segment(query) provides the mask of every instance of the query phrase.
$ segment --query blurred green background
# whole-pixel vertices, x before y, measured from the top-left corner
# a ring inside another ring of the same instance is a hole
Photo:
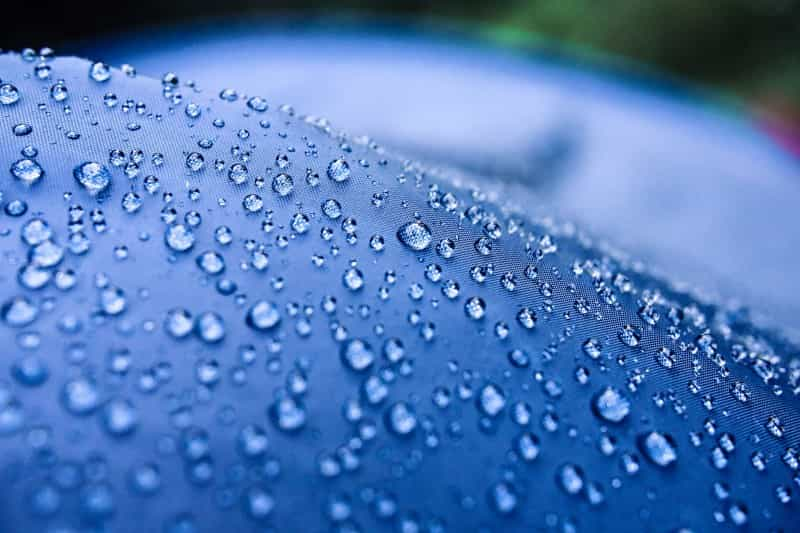
[[[644,67],[726,94],[744,98],[764,110],[794,121],[800,120],[800,0],[530,0],[513,2],[481,3],[442,2],[418,6],[418,15],[441,21],[467,21],[491,39],[517,46],[545,47],[562,51],[568,55],[591,56],[604,62],[627,61],[638,63],[631,68]],[[367,9],[374,4],[362,3]]]

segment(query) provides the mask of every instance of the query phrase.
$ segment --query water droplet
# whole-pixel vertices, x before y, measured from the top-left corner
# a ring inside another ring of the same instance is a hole
[[[676,444],[673,438],[668,434],[656,431],[652,431],[639,436],[638,440],[639,446],[643,454],[653,463],[661,467],[666,467],[677,461],[677,453]]]
[[[38,218],[34,218],[26,222],[21,231],[21,236],[24,242],[30,246],[35,246],[47,240],[49,240],[53,233],[51,227],[44,219]]]
[[[388,407],[384,416],[384,421],[386,426],[389,431],[398,436],[404,437],[409,436],[414,432],[418,424],[417,417],[412,407],[407,402],[399,401]]]
[[[535,327],[537,319],[536,313],[531,309],[527,307],[522,307],[524,308],[520,309],[516,316],[517,321],[523,328],[528,329],[532,329]]]
[[[62,102],[67,99],[69,93],[67,87],[63,81],[59,81],[53,85],[50,90],[50,94],[52,99],[57,102]]]
[[[506,406],[506,399],[505,392],[497,385],[493,383],[488,383],[481,389],[477,399],[477,405],[481,413],[490,417],[496,417],[500,415]]]
[[[246,318],[247,325],[252,328],[259,331],[267,331],[276,327],[280,322],[281,318],[279,310],[276,304],[272,302],[264,300],[260,300],[253,305],[248,311]]]
[[[204,312],[199,315],[195,323],[196,330],[201,339],[207,343],[216,343],[222,341],[225,336],[225,332],[224,323],[222,317],[216,313],[212,312]]]
[[[299,431],[305,425],[307,416],[304,406],[296,399],[290,396],[286,396],[275,401],[269,409],[270,418],[274,425],[282,431],[289,432]]]
[[[558,485],[568,494],[573,495],[579,494],[584,489],[585,481],[583,470],[578,466],[569,463],[561,466],[558,471],[557,476]]]
[[[534,461],[538,456],[540,452],[540,441],[538,437],[532,433],[528,432],[523,432],[514,440],[514,448],[519,457],[526,462]]]
[[[266,100],[263,97],[253,96],[247,100],[246,106],[259,113],[264,112],[268,109],[268,105]]]
[[[502,515],[508,515],[514,512],[517,508],[519,504],[519,496],[514,486],[506,482],[500,482],[492,485],[489,492],[489,501],[493,509],[498,513]]]
[[[250,518],[257,521],[261,521],[267,519],[272,512],[276,504],[274,497],[268,490],[258,486],[254,486],[247,489],[243,495],[244,505],[245,511]]]
[[[110,172],[104,165],[94,162],[84,162],[74,168],[73,175],[75,179],[90,195],[95,196],[106,190],[110,185],[112,181],[112,177]]]
[[[641,336],[634,326],[630,325],[625,325],[619,330],[618,335],[619,339],[625,344],[630,347],[636,347],[640,344]]]
[[[230,166],[228,173],[228,177],[231,182],[236,185],[241,185],[245,183],[248,179],[249,174],[248,168],[243,164],[239,163],[235,163]]]
[[[160,468],[155,463],[145,463],[132,469],[129,476],[129,483],[132,489],[138,494],[144,496],[149,496],[158,492],[162,484]]]
[[[466,302],[464,307],[466,315],[470,318],[474,320],[478,320],[482,319],[485,315],[486,309],[486,303],[482,298],[478,297],[470,297]]]
[[[292,177],[289,175],[284,173],[280,173],[273,178],[272,185],[272,190],[276,193],[281,197],[287,196],[293,192],[294,188],[294,183]]]
[[[9,326],[14,327],[23,327],[33,322],[37,317],[40,309],[30,300],[23,296],[17,296],[6,301],[0,308],[0,315],[5,323]]]
[[[14,162],[10,168],[12,175],[17,179],[26,185],[32,185],[38,182],[44,175],[44,170],[37,162],[31,159],[25,158]]]
[[[31,355],[27,355],[17,360],[12,366],[11,373],[15,380],[23,386],[32,387],[38,386],[44,383],[47,379],[49,375],[49,371],[43,360],[39,357]]]
[[[389,338],[384,342],[383,349],[383,355],[390,363],[396,363],[405,357],[405,349],[402,341],[397,338]]]
[[[95,62],[90,65],[89,73],[89,77],[93,80],[97,82],[104,82],[108,81],[111,77],[111,71],[110,67],[106,64],[102,62]]]
[[[91,414],[100,405],[100,394],[97,385],[93,379],[86,377],[78,377],[65,383],[61,395],[62,404],[66,410],[72,414],[80,416]]]
[[[259,426],[251,424],[246,426],[241,429],[237,438],[237,447],[240,453],[246,458],[258,458],[263,456],[267,450],[269,442],[265,430]]]
[[[427,225],[417,220],[403,225],[398,229],[397,234],[398,239],[407,247],[415,251],[421,251],[426,249],[431,244],[432,236],[430,229]]]
[[[127,213],[132,214],[138,211],[142,207],[143,203],[142,197],[136,192],[129,191],[123,195],[122,199],[121,204],[123,208]]]
[[[0,86],[0,104],[5,105],[11,105],[16,103],[20,98],[20,94],[18,90],[15,86],[10,83],[2,83]]]
[[[356,291],[361,289],[364,284],[364,277],[362,272],[358,269],[353,266],[345,271],[342,278],[344,286],[352,291]]]
[[[177,252],[185,252],[189,250],[193,247],[195,240],[192,230],[181,224],[178,224],[169,226],[165,232],[165,241],[169,248]]]
[[[620,390],[609,386],[600,391],[594,396],[592,405],[594,413],[603,420],[613,423],[620,423],[629,415],[631,405],[630,402],[623,394]]]
[[[134,406],[129,400],[120,398],[115,398],[105,404],[102,411],[102,421],[104,429],[113,437],[121,437],[129,435],[135,430],[138,423],[138,415]]]
[[[330,198],[323,202],[322,206],[322,210],[325,215],[326,216],[331,219],[334,220],[338,219],[342,214],[342,208],[340,203],[336,199]]]
[[[333,181],[341,183],[349,179],[351,174],[349,164],[343,159],[339,158],[330,162],[327,169],[327,175]]]
[[[12,128],[13,135],[20,137],[29,135],[33,130],[32,126],[26,123],[19,123]]]
[[[127,302],[124,291],[118,287],[110,286],[103,289],[100,293],[100,307],[104,313],[110,316],[120,315],[127,307]]]
[[[193,172],[197,172],[201,170],[204,166],[204,156],[197,152],[190,152],[186,158],[185,163],[187,168]]]
[[[225,262],[223,256],[216,252],[212,251],[207,251],[202,253],[197,257],[196,262],[199,268],[205,273],[212,276],[221,274],[225,269]]]
[[[165,330],[174,338],[179,339],[188,336],[194,330],[194,322],[191,314],[185,309],[176,308],[168,311],[164,324]]]
[[[347,368],[357,372],[362,372],[367,370],[374,363],[375,356],[369,343],[360,339],[351,339],[341,346],[340,353],[341,359]]]
[[[590,338],[583,343],[582,348],[585,354],[592,359],[596,360],[600,358],[602,354],[602,346],[600,342],[596,339]]]

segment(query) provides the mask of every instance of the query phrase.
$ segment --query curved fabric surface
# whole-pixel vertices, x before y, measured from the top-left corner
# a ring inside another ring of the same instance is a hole
[[[800,308],[796,297],[800,284],[793,272],[800,248],[800,233],[792,231],[794,204],[800,193],[800,161],[780,149],[740,111],[708,100],[705,95],[647,74],[581,64],[543,53],[523,53],[495,48],[457,34],[426,31],[388,24],[365,28],[335,20],[225,20],[152,30],[146,44],[138,32],[72,46],[76,54],[135,66],[141,74],[159,77],[170,67],[206,89],[226,84],[308,112],[322,113],[338,127],[354,134],[367,134],[406,155],[468,169],[480,175],[524,184],[518,194],[637,253],[637,257],[664,268],[672,278],[731,298],[800,337]]]
[[[0,79],[18,89],[0,89],[0,160],[3,214],[0,220],[0,337],[5,348],[0,363],[0,530],[9,531],[526,531],[532,530],[715,531],[741,526],[755,530],[795,529],[799,441],[797,348],[751,326],[746,317],[691,299],[636,265],[611,256],[571,225],[537,222],[489,194],[459,187],[456,181],[390,155],[368,141],[333,134],[324,123],[246,94],[212,91],[110,71],[98,66],[70,57],[32,63],[12,54],[0,56]]]

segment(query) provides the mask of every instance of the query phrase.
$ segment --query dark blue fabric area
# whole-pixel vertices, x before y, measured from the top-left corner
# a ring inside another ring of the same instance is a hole
[[[697,301],[638,265],[613,255],[570,225],[538,220],[489,182],[481,192],[419,165],[396,159],[368,140],[347,137],[272,101],[264,112],[250,94],[222,99],[219,87],[200,89],[112,71],[110,81],[93,81],[88,61],[63,57],[48,62],[49,79],[37,79],[34,62],[0,55],[0,82],[16,86],[20,100],[0,107],[0,164],[3,213],[0,217],[0,341],[0,531],[624,531],[797,530],[798,349],[721,307]],[[165,321],[173,308],[185,308],[196,321],[209,311],[221,317],[224,339],[208,343],[198,331],[178,340],[168,333]],[[592,399],[610,385],[630,401],[630,413],[617,424],[599,418]],[[94,197],[75,180],[75,168],[86,162],[100,163],[111,175],[110,188]],[[65,250],[58,265],[45,264],[52,252],[24,242],[33,218],[46,220],[53,233],[45,241]],[[281,323],[263,332],[248,325],[247,312],[261,300],[276,304]],[[374,361],[359,373],[342,357],[353,338],[369,344]],[[269,443],[264,454],[243,454],[240,436],[249,424],[262,428]],[[165,235],[199,216],[192,248],[175,252]],[[645,443],[659,435],[674,442],[675,461],[663,467]],[[146,463],[156,465],[160,486],[149,496],[130,477]],[[290,432],[269,414],[281,406],[297,406],[305,422]],[[42,288],[27,288],[18,271],[30,263],[53,276]],[[398,229],[418,219],[429,229],[413,249],[398,238]],[[29,186],[13,175],[15,162],[33,160],[45,173]],[[197,258],[207,250],[224,257],[225,271],[213,276],[198,267]],[[528,431],[537,437],[539,456],[526,462],[517,437]],[[33,384],[35,372],[15,370],[28,357],[47,367],[46,380]],[[342,159],[350,169],[349,178],[339,183],[327,175],[330,163]],[[272,189],[274,177],[291,174],[294,190],[283,198]],[[394,362],[382,349],[389,338],[402,341],[403,359]],[[364,286],[354,291],[343,280],[351,267],[361,271]],[[320,206],[330,197],[340,202],[342,215],[331,220]],[[472,319],[465,306],[473,296],[482,300],[486,315]],[[228,176],[236,163],[247,166],[246,182],[236,186]],[[435,250],[442,238],[455,241],[455,253],[447,259]],[[126,193],[136,192],[142,206],[130,214],[122,204]],[[56,103],[50,88],[62,79],[70,96]],[[267,253],[270,264],[261,272],[253,265],[253,250]],[[186,164],[190,152],[203,154],[204,167],[194,172]],[[526,309],[535,312],[536,325],[528,330],[517,316]],[[224,225],[232,232],[230,245],[215,241],[216,229]],[[564,465],[572,465],[580,486],[563,483]],[[603,345],[597,360],[582,347],[591,338]],[[256,193],[265,205],[250,213],[242,203]],[[122,435],[112,433],[134,412],[137,421]],[[528,365],[508,361],[514,349],[525,350]],[[461,288],[453,300],[442,293],[449,279]],[[111,150],[124,151],[123,166],[113,165]],[[623,455],[638,463],[638,472],[625,471]],[[385,241],[381,252],[369,246],[373,234]],[[75,287],[63,283],[67,268],[76,273]],[[12,130],[23,122],[33,132],[20,137]],[[108,92],[118,100],[112,108],[103,103]],[[487,273],[483,282],[476,281],[475,266]]]

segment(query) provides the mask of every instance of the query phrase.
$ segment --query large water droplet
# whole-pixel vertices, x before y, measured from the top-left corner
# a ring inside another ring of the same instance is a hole
[[[558,485],[567,493],[571,495],[575,495],[581,492],[585,484],[584,475],[583,470],[578,466],[569,463],[561,466],[558,471],[557,476]]]
[[[259,331],[265,331],[275,328],[280,322],[281,318],[279,310],[276,304],[272,302],[264,300],[260,300],[253,305],[248,311],[246,318],[247,325],[252,328]]]
[[[207,251],[202,253],[197,257],[196,262],[199,268],[208,275],[217,275],[222,273],[225,269],[225,262],[223,256],[216,252],[212,251]]]
[[[96,162],[84,162],[74,168],[73,175],[75,179],[87,192],[93,196],[100,194],[110,186],[112,179],[110,172],[104,165]]]
[[[495,417],[501,414],[506,405],[506,398],[505,393],[497,384],[489,383],[482,388],[477,399],[477,405],[481,413],[490,417]]]
[[[652,431],[639,436],[638,440],[639,446],[643,454],[653,463],[661,467],[666,467],[677,461],[677,453],[676,444],[673,438],[668,434],[656,431]]]
[[[519,504],[519,497],[516,490],[512,484],[505,482],[499,482],[491,486],[489,493],[489,501],[493,509],[498,513],[502,515],[508,515],[514,512],[517,508]]]
[[[292,177],[289,175],[284,173],[280,173],[273,178],[272,184],[272,188],[275,193],[282,197],[287,196],[293,192],[294,188],[294,183]]]
[[[97,82],[104,82],[108,81],[111,77],[111,70],[109,66],[105,63],[101,62],[95,62],[90,65],[89,73],[89,77],[93,80]]]
[[[5,302],[0,309],[0,315],[5,323],[12,327],[23,327],[33,322],[38,317],[39,309],[32,301],[25,297],[21,296],[17,296]]]
[[[373,363],[375,359],[375,355],[371,347],[367,342],[360,339],[351,339],[341,346],[340,353],[341,359],[347,368],[357,372],[362,372],[367,370]]]
[[[176,308],[168,311],[164,324],[165,329],[173,338],[183,338],[191,334],[194,328],[194,321],[191,314],[186,309]]]
[[[482,298],[478,297],[470,297],[466,302],[464,307],[466,315],[470,318],[474,320],[478,320],[482,319],[485,315],[486,309],[486,303]]]
[[[138,423],[138,415],[134,406],[129,400],[121,398],[114,398],[104,405],[102,412],[102,420],[103,426],[109,435],[116,437],[122,437],[131,434],[135,429]]]
[[[193,247],[195,240],[192,230],[182,224],[178,224],[169,226],[165,232],[165,241],[169,248],[177,252],[183,252],[187,251]]]
[[[327,169],[327,174],[330,179],[336,182],[343,182],[349,179],[350,175],[350,171],[349,164],[343,159],[339,158],[330,162]]]
[[[599,417],[607,422],[618,423],[622,422],[628,415],[630,411],[630,402],[623,394],[620,390],[610,386],[605,388],[594,396],[592,405],[594,413]]]
[[[90,414],[100,405],[100,394],[97,385],[93,379],[86,377],[78,377],[67,382],[63,387],[61,396],[62,404],[67,411],[75,415],[81,416]]]
[[[198,316],[195,325],[197,333],[204,342],[209,343],[214,343],[222,341],[225,335],[224,323],[222,317],[216,313],[212,312],[204,312]]]
[[[416,220],[405,224],[400,227],[397,232],[398,239],[406,246],[415,251],[421,251],[430,246],[432,239],[432,235],[428,226],[419,220]]]
[[[364,284],[364,277],[362,272],[358,269],[354,267],[350,267],[352,268],[347,269],[343,275],[342,280],[344,286],[352,291],[356,291],[361,289]]]
[[[18,90],[15,86],[10,83],[2,83],[0,86],[0,104],[5,105],[11,105],[16,103],[20,98],[20,94]]]
[[[395,435],[404,437],[412,434],[418,425],[418,421],[415,413],[412,407],[405,402],[399,401],[388,407],[385,413],[384,420],[387,429]]]
[[[275,426],[279,429],[286,432],[292,432],[299,431],[306,424],[306,412],[304,407],[299,400],[289,396],[286,396],[275,401],[269,409],[270,418]]]
[[[32,159],[25,158],[14,162],[10,168],[12,175],[18,180],[27,185],[32,185],[38,182],[44,175],[44,170],[37,162]]]

